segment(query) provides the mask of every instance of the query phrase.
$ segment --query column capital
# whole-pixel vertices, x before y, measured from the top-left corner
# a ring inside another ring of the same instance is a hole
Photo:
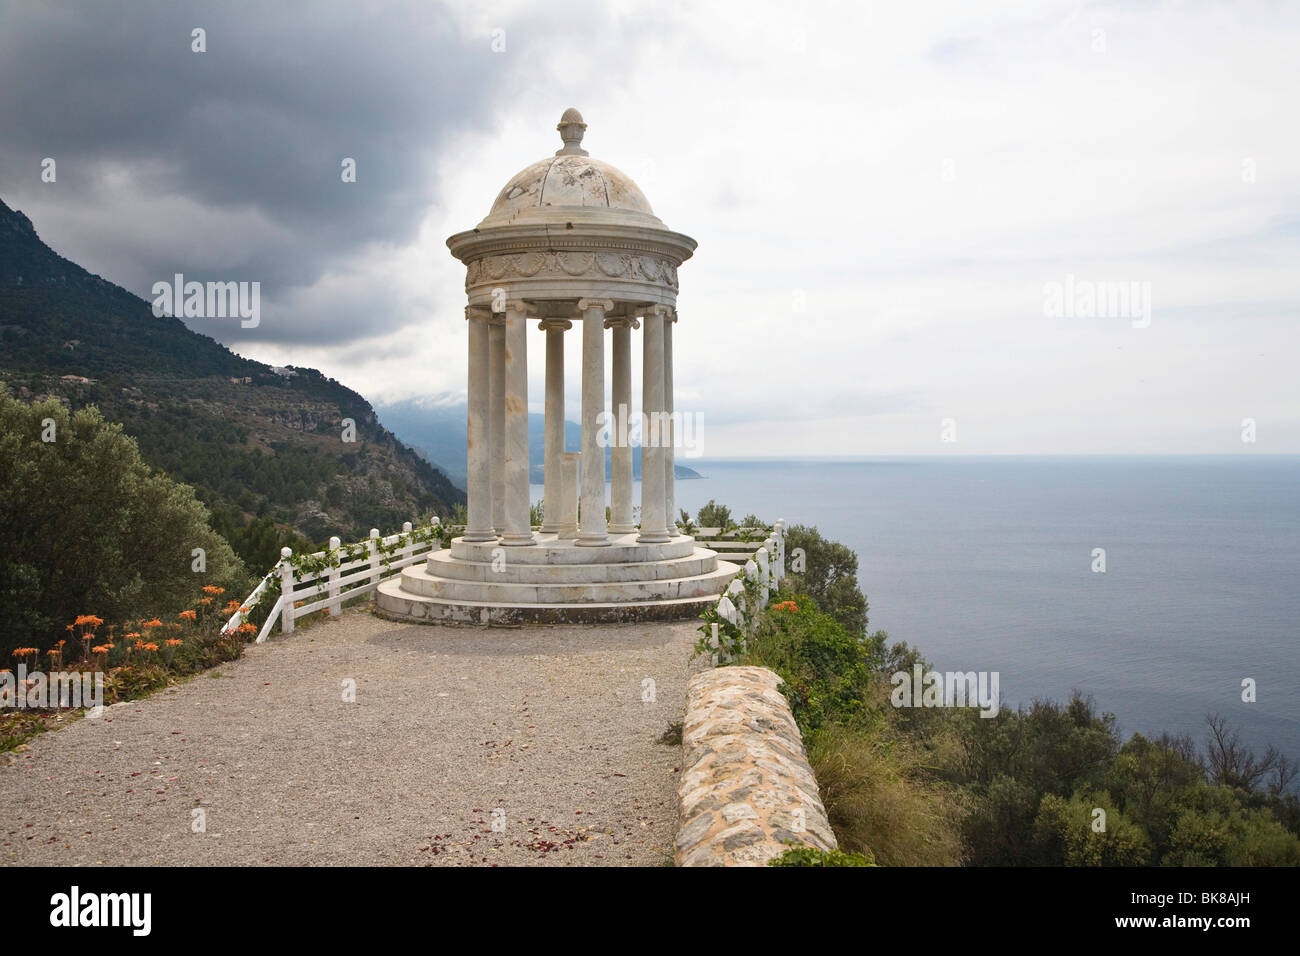
[[[505,301],[505,308],[502,314],[513,312],[520,313],[526,318],[529,311],[531,311],[530,304],[524,300],[512,298]]]
[[[572,322],[567,319],[550,317],[541,320],[538,325],[539,330],[548,332],[553,330],[566,331],[572,328]]]
[[[491,316],[490,309],[484,306],[468,305],[465,308],[465,317],[466,321],[481,320],[490,320]]]
[[[614,307],[613,301],[609,299],[587,298],[581,298],[577,304],[577,307],[580,312],[586,312],[593,309],[599,309],[606,313],[612,311]]]
[[[639,311],[643,315],[662,315],[666,317],[672,312],[669,306],[655,303],[642,306]]]
[[[634,316],[628,316],[619,316],[607,317],[604,322],[604,327],[608,329],[621,328],[640,329],[640,321]]]

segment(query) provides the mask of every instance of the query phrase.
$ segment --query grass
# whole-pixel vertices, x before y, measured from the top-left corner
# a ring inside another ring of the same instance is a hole
[[[809,758],[830,822],[842,851],[867,855],[884,866],[956,866],[963,860],[956,806],[948,791],[928,781],[921,755],[905,742],[891,741],[878,732],[829,724],[812,734],[806,742]]]
[[[656,743],[668,746],[679,746],[682,744],[683,726],[683,721],[677,721],[670,724],[661,736],[657,739]]]
[[[22,710],[0,710],[0,754],[11,751],[20,752],[26,749],[25,742],[38,734],[72,723],[71,717],[80,716],[80,711]]]

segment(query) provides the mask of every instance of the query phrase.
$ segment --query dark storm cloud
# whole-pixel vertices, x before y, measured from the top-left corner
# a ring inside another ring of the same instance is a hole
[[[258,279],[264,302],[282,302],[372,241],[408,242],[434,197],[431,187],[437,155],[456,133],[491,127],[494,102],[526,78],[527,56],[492,54],[489,34],[466,36],[448,11],[432,3],[33,3],[17,1],[0,4],[0,125],[4,132],[0,196],[27,212],[45,239],[72,259],[86,253],[113,280],[148,298],[152,282],[182,271],[189,279]],[[385,293],[376,289],[368,317],[286,316],[258,330],[266,341],[337,342],[399,327],[403,317],[383,314]],[[577,25],[542,22],[511,23],[514,41],[545,50],[545,33]],[[41,158],[58,160],[58,189],[39,185]],[[339,165],[345,156],[357,160],[357,183],[342,185]],[[587,13],[580,31],[614,29],[607,17]],[[206,30],[206,53],[191,51],[191,30]],[[239,330],[204,327],[204,331],[230,342]]]

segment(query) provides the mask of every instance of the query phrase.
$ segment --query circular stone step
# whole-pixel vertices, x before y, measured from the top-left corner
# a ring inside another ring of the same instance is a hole
[[[611,603],[657,601],[718,595],[740,569],[728,562],[718,562],[713,569],[696,575],[645,580],[583,583],[563,581],[555,583],[513,583],[494,579],[483,582],[443,577],[429,572],[426,567],[416,565],[403,569],[400,578],[400,589],[410,595],[443,599],[449,601],[487,602],[506,605]]]
[[[425,565],[427,573],[441,577],[472,582],[540,584],[578,584],[626,582],[689,577],[716,569],[718,556],[713,551],[697,547],[689,556],[650,562],[573,564],[568,565],[521,563],[512,560],[515,549],[503,549],[499,560],[488,562],[463,560],[454,557],[450,551],[437,551],[430,554]]]
[[[495,542],[466,542],[461,538],[452,539],[450,550],[451,556],[465,561],[490,563],[498,552],[503,552],[508,562],[526,564],[550,564],[563,565],[636,563],[657,561],[691,556],[696,546],[692,536],[682,535],[661,544],[640,544],[636,542],[637,532],[623,535],[610,535],[611,545],[602,547],[578,547],[572,539],[558,540],[555,535],[535,533],[536,545],[508,547]]]
[[[402,591],[396,577],[379,584],[375,612],[378,616],[395,621],[435,624],[501,625],[598,623],[603,624],[677,620],[695,618],[717,602],[717,595],[661,601],[581,604],[502,605],[489,602],[453,601],[415,596]]]

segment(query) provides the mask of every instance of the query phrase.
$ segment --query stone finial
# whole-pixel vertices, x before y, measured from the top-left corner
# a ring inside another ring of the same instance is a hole
[[[565,110],[557,127],[561,135],[564,146],[556,151],[556,155],[588,155],[587,151],[581,148],[581,143],[587,126],[578,110],[572,107]]]

